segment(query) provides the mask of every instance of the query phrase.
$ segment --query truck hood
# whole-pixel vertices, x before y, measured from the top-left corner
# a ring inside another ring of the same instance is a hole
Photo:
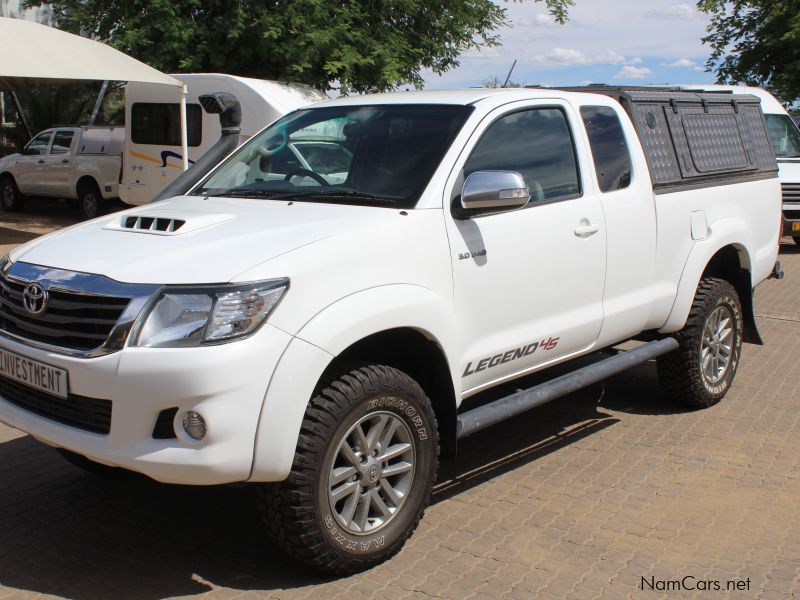
[[[237,280],[237,276],[271,259],[334,235],[344,235],[355,228],[372,227],[396,213],[395,209],[304,202],[192,197],[179,197],[109,215],[44,236],[14,250],[10,256],[12,260],[62,269],[104,275],[120,282],[167,284],[219,283]],[[290,273],[275,273],[275,276],[290,276]]]

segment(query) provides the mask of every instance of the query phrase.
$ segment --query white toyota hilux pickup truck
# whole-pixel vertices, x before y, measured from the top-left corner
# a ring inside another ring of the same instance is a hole
[[[458,439],[643,361],[657,359],[659,380],[671,398],[692,407],[709,407],[723,398],[734,380],[743,342],[761,343],[753,310],[753,289],[762,279],[782,275],[777,261],[782,194],[757,97],[616,90],[599,95],[558,90],[474,90],[345,97],[293,112],[272,124],[224,159],[185,194],[67,228],[20,246],[0,262],[0,420],[58,448],[71,461],[91,471],[128,469],[168,483],[203,485],[257,483],[267,531],[290,555],[318,569],[345,574],[370,567],[396,553],[416,527],[429,501],[441,453],[453,454]],[[640,343],[525,390],[476,406],[469,400],[484,389],[630,340]],[[313,170],[292,162],[286,150],[313,130],[342,149],[316,155]]]

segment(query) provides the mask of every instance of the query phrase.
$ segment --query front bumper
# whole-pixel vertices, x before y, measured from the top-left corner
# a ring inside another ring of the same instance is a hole
[[[48,444],[78,453],[98,462],[139,472],[164,483],[208,485],[246,481],[251,474],[257,429],[268,384],[276,366],[292,337],[267,323],[252,337],[221,345],[181,349],[131,348],[96,358],[76,358],[33,348],[0,336],[0,348],[69,371],[69,393],[90,398],[107,399],[113,404],[109,435],[92,433],[36,415],[13,404],[0,395],[0,421],[23,431]],[[208,424],[208,433],[201,442],[194,441],[183,432],[182,417],[187,409],[201,413]],[[177,407],[174,425],[176,439],[153,439],[153,432],[159,412]]]

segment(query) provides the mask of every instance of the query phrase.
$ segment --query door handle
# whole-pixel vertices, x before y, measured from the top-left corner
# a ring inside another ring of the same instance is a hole
[[[577,237],[586,238],[598,232],[599,230],[599,225],[595,224],[588,224],[579,226],[574,229],[574,233]]]
[[[41,159],[37,161],[39,164],[43,164],[45,161],[42,159]]]
[[[69,161],[68,159],[67,159],[63,159],[61,162],[65,164],[70,162]]]

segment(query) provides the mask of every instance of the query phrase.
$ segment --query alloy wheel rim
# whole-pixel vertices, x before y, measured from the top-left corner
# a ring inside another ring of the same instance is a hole
[[[371,534],[384,527],[399,513],[411,490],[415,468],[415,453],[414,438],[408,425],[396,414],[388,412],[379,412],[366,415],[353,425],[340,441],[329,468],[328,479],[328,500],[339,526],[355,535]]]
[[[733,333],[733,320],[731,312],[727,307],[719,306],[709,316],[705,323],[701,345],[700,360],[701,371],[706,382],[712,385],[719,383],[725,375],[732,359],[734,338]]]
[[[13,201],[13,192],[12,188],[8,185],[4,185],[2,189],[2,202],[5,207],[7,207],[11,205]]]

